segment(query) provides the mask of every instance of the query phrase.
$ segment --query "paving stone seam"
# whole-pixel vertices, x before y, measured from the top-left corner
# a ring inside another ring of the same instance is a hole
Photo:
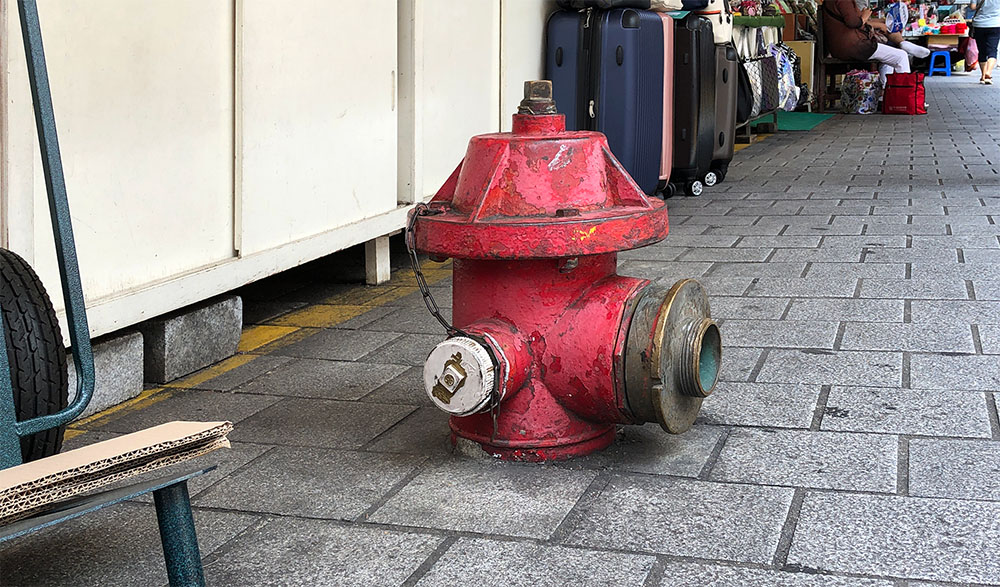
[[[659,587],[664,579],[665,571],[665,562],[659,555],[655,559],[653,564],[643,582],[642,587]]]
[[[747,381],[751,383],[756,382],[759,375],[763,369],[770,353],[771,348],[764,348],[761,354],[749,375]]]
[[[997,396],[997,392],[986,392],[985,394],[986,398],[987,410],[993,440],[1000,440],[1000,416],[998,416]]]
[[[441,542],[421,564],[401,583],[401,587],[413,587],[440,559],[460,538],[456,536],[449,536]]]
[[[787,562],[805,495],[807,489],[801,488],[796,488],[784,522],[782,526],[777,547],[774,556],[772,560],[772,564],[775,569],[783,569]]]
[[[378,452],[368,450],[382,439],[387,436],[395,430],[401,427],[405,422],[419,413],[420,409],[415,409],[388,428],[371,439],[362,445],[358,450],[362,452]],[[410,406],[414,404],[394,404],[392,405]],[[377,388],[365,396],[367,396],[379,389]],[[352,400],[354,401],[361,401],[360,400]],[[414,406],[418,408],[421,406]]]
[[[786,320],[790,312],[795,301],[801,299],[796,297],[791,297],[788,301],[782,313],[779,318],[779,320]]]
[[[907,351],[902,351],[901,372],[901,387],[904,389],[911,389],[911,352]]]
[[[722,432],[719,438],[713,448],[705,464],[702,468],[697,477],[698,480],[706,481],[710,479],[711,473],[718,462],[725,445],[732,431],[732,427],[726,427]]]
[[[847,321],[840,321],[832,346],[833,350],[840,351],[843,343],[843,339],[845,335],[847,325]]]
[[[808,430],[813,431],[821,431],[822,421],[826,411],[830,394],[833,386],[828,384],[821,386],[816,405],[813,413],[813,417]]]
[[[405,476],[398,481],[387,491],[377,499],[363,512],[356,517],[353,521],[358,522],[364,522],[372,516],[382,507],[398,494],[411,482],[420,474],[427,470],[427,469],[434,460],[425,457],[419,460],[412,470],[408,472]],[[379,454],[377,453],[368,453],[371,454]]]
[[[191,501],[197,501],[198,498],[205,496],[218,485],[228,478],[241,474],[272,453],[281,448],[277,445],[261,445],[270,447],[257,456],[252,458],[242,465],[234,469],[225,476],[220,476],[220,478],[190,496]]]
[[[611,481],[614,475],[606,471],[598,471],[596,476],[582,493],[554,530],[550,534],[545,544],[561,544],[565,542],[575,525],[582,520],[587,510],[596,503],[602,493]]]
[[[258,516],[256,520],[208,553],[201,553],[202,559],[203,567],[207,568],[211,565],[223,559],[231,550],[243,537],[247,537],[258,532],[270,523],[274,516],[265,514],[245,512],[238,512],[244,515]],[[192,509],[196,512],[204,508],[193,506]],[[197,522],[197,515],[194,520]]]
[[[984,353],[981,338],[981,336],[978,324],[971,324],[971,331],[974,349],[976,355],[983,355]]]
[[[900,435],[898,440],[897,465],[896,494],[902,496],[909,496],[909,447],[910,435]]]

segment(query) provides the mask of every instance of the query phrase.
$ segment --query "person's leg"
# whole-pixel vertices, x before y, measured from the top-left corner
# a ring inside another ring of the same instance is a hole
[[[985,54],[987,58],[985,65],[983,74],[986,80],[991,80],[991,74],[996,64],[997,58],[998,45],[1000,45],[1000,28],[990,28],[986,30],[986,45]]]
[[[989,42],[988,30],[981,27],[977,27],[973,29],[973,38],[975,39],[979,53],[979,67],[981,75],[980,83],[984,83],[987,78],[987,70],[989,59],[989,54],[987,49]]]
[[[887,73],[909,73],[910,71],[908,54],[902,50],[882,44],[878,44],[876,49],[869,60],[880,62],[879,68],[881,80],[885,86],[886,80]]]
[[[920,46],[908,41],[904,40],[899,43],[899,48],[906,52],[908,54],[918,58],[925,58],[929,56],[931,52],[928,48]]]

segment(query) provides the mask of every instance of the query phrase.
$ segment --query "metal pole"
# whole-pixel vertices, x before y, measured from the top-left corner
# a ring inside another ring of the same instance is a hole
[[[201,560],[186,481],[157,490],[153,495],[170,587],[203,587],[205,583]]]
[[[75,418],[87,407],[94,390],[94,368],[89,329],[73,233],[49,83],[36,4],[35,0],[18,0],[18,5],[39,142],[58,261],[72,349],[77,375],[77,388],[74,400],[67,410],[17,423],[16,428],[18,435],[23,436],[63,425]]]

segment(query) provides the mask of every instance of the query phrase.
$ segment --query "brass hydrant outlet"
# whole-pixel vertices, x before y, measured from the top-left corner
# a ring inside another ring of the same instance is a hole
[[[685,278],[668,289],[650,286],[642,294],[634,311],[625,353],[625,386],[627,407],[638,422],[658,422],[666,432],[678,434],[687,431],[694,423],[704,398],[711,394],[718,380],[722,351],[721,336],[718,326],[711,318],[707,294],[697,281]]]

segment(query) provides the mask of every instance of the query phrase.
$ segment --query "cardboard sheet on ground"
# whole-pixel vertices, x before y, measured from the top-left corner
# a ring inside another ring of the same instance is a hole
[[[226,435],[233,429],[230,422],[184,422],[176,421],[0,471],[0,526],[10,523],[53,508],[58,503],[135,476],[192,459],[217,449],[230,447]]]

